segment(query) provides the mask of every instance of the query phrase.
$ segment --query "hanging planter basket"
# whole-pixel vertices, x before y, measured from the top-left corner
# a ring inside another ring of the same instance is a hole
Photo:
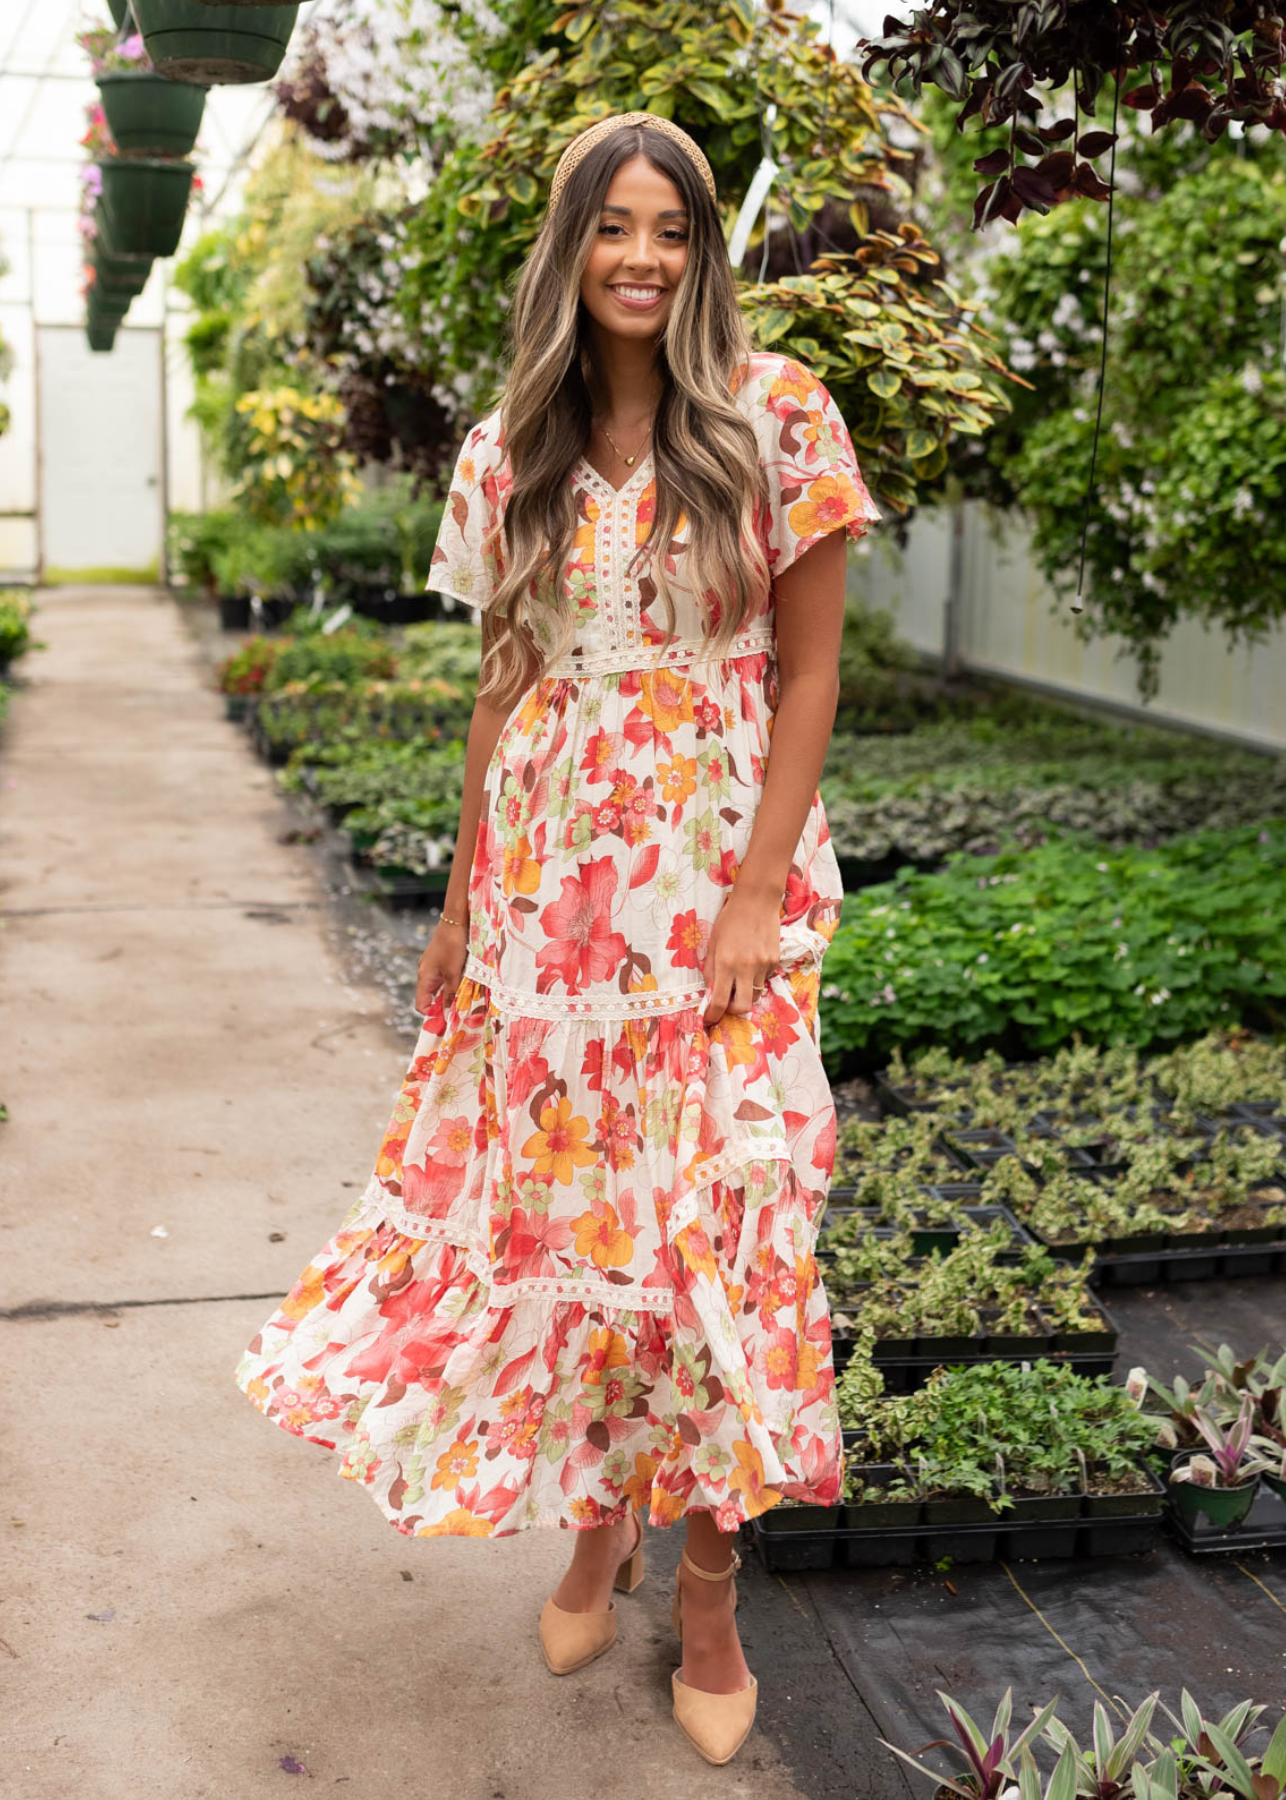
[[[107,318],[92,314],[87,316],[86,327],[86,337],[91,350],[97,352],[110,352],[114,345],[119,322],[115,317]]]
[[[298,17],[299,5],[211,3],[207,0],[133,0],[135,19],[144,37],[146,50],[155,70],[166,78],[209,86],[266,82],[276,74]]]
[[[131,298],[127,296],[111,296],[99,295],[92,290],[86,304],[87,318],[120,323],[124,319],[131,303]]]
[[[193,149],[202,118],[208,88],[194,83],[171,80],[150,71],[106,72],[97,77],[107,124],[119,153],[125,156],[186,157]]]
[[[152,256],[138,256],[122,257],[109,253],[97,240],[89,258],[96,272],[95,292],[125,294],[132,298],[142,292],[151,271],[153,260]]]
[[[194,170],[190,163],[121,158],[100,160],[98,165],[102,171],[102,200],[112,252],[129,256],[172,256],[181,237]]]

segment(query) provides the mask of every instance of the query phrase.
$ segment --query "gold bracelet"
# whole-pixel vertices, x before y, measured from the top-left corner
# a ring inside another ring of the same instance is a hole
[[[439,923],[463,927],[467,924],[466,920],[459,919],[451,917],[442,912],[439,916]]]

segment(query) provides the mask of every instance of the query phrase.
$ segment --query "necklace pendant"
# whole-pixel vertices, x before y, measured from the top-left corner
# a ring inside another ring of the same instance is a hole
[[[635,456],[629,456],[624,459],[627,466],[632,466],[635,461]]]

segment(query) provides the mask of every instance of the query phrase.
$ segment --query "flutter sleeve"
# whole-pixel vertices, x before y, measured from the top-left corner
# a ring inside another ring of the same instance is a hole
[[[829,532],[843,528],[853,540],[861,537],[882,515],[867,490],[845,422],[833,397],[820,379],[798,361],[783,357],[767,382],[758,413],[758,429],[769,494],[766,543],[770,571],[774,578]]]
[[[504,574],[503,540],[496,528],[502,512],[503,478],[503,445],[498,410],[477,423],[467,435],[457,457],[431,558],[426,588],[446,594],[483,611],[489,605]]]

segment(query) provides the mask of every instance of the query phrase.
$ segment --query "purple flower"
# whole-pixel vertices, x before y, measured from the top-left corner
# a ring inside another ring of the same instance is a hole
[[[117,54],[123,59],[129,61],[135,61],[142,60],[146,55],[143,36],[136,32],[118,46]]]

